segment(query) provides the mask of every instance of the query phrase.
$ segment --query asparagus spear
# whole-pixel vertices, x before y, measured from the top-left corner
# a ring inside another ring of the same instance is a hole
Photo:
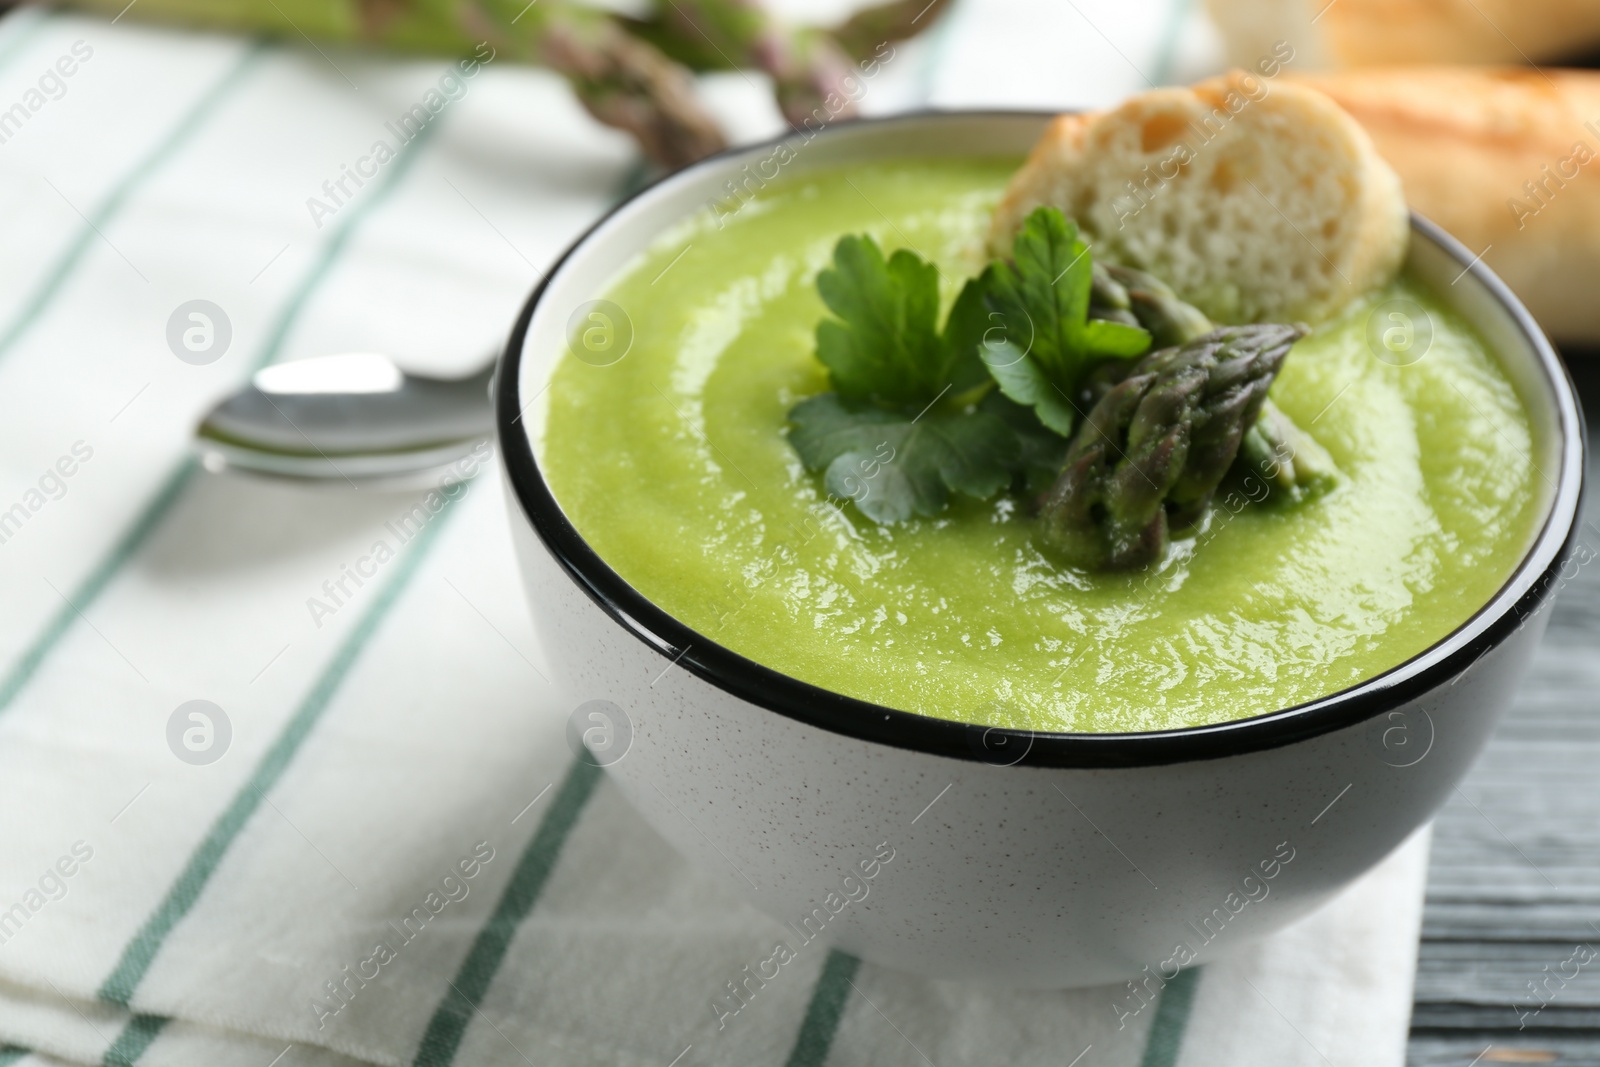
[[[632,134],[646,155],[655,163],[671,170],[682,167],[727,146],[721,131],[695,97],[693,83],[687,72],[651,45],[629,33],[613,19],[575,14],[573,5],[555,5],[545,20],[537,56],[549,67],[565,76],[582,105],[600,122]]]
[[[694,10],[758,6],[753,0],[702,0],[681,12],[674,10],[683,0],[659,0],[650,16],[621,18],[633,32],[651,41],[677,61],[696,71],[738,69],[736,60],[752,37],[713,39],[702,22],[693,17]],[[956,0],[889,0],[861,9],[842,22],[826,30],[795,28],[790,32],[824,32],[852,61],[865,62],[882,57],[886,47],[913,37],[938,21]],[[767,24],[758,20],[749,22],[749,28]]]
[[[1302,430],[1268,398],[1255,425],[1246,433],[1241,443],[1238,462],[1242,468],[1261,477],[1281,499],[1300,500],[1325,492],[1337,482],[1337,469],[1331,456],[1311,435]]]
[[[371,45],[416,54],[469,55],[479,42],[489,41],[499,58],[542,64],[564,76],[585,108],[599,121],[631,133],[651,159],[664,167],[678,167],[723,148],[726,142],[718,126],[694,95],[691,74],[647,42],[633,36],[610,13],[562,0],[404,0],[142,0],[128,9],[128,17],[288,39]],[[60,0],[71,5],[116,17],[126,6],[126,0]]]
[[[1096,262],[1091,315],[1141,326],[1152,334],[1154,348],[1185,344],[1215,329],[1215,325],[1198,309],[1181,300],[1171,288],[1153,275],[1129,268]],[[1260,417],[1242,439],[1238,465],[1262,477],[1276,491],[1283,491],[1277,499],[1300,500],[1327,490],[1337,481],[1337,469],[1329,453],[1268,398],[1263,404]]]
[[[1152,334],[1152,347],[1157,349],[1183,344],[1213,330],[1215,326],[1199,309],[1181,300],[1171,288],[1155,276],[1139,270],[1095,261],[1095,285],[1091,291],[1091,303],[1098,298],[1109,309],[1123,309],[1134,321]]]
[[[831,35],[844,51],[858,61],[865,61],[881,54],[883,46],[912,38],[926,29],[954,7],[956,0],[888,0],[882,3],[861,9],[831,30]]]
[[[652,161],[666,168],[679,167],[725,147],[723,133],[693,92],[692,71],[749,67],[772,75],[781,110],[795,126],[823,106],[830,119],[846,117],[855,111],[850,79],[856,59],[866,60],[881,46],[926,28],[952,0],[893,0],[859,13],[833,30],[789,26],[771,17],[756,0],[663,0],[644,18],[630,19],[571,0],[263,0],[141,0],[130,7],[125,0],[53,0],[114,17],[126,12],[130,17],[288,39],[371,45],[418,54],[465,55],[486,40],[505,58],[544,65],[565,77],[586,109],[598,120],[632,134]]]
[[[1222,328],[1177,347],[1161,349],[1144,357],[1094,405],[1072,439],[1063,470],[1040,504],[1042,541],[1071,564],[1089,569],[1125,569],[1147,565],[1163,555],[1171,528],[1188,525],[1203,515],[1215,490],[1234,461],[1246,430],[1256,424],[1269,388],[1292,344],[1308,331],[1302,326],[1268,324]]]
[[[863,68],[885,60],[885,48],[927,29],[954,4],[954,0],[890,0],[862,9],[831,29],[790,25],[770,13],[760,0],[658,0],[650,17],[618,19],[618,23],[688,69],[698,72],[749,68],[763,72],[772,79],[776,99],[784,119],[797,129],[823,115],[829,122],[853,116],[861,93]]]
[[[854,113],[853,61],[827,32],[815,29],[786,27],[756,0],[672,0],[660,9],[656,18],[648,23],[652,41],[694,68],[707,69],[744,67],[761,70],[771,77],[780,111],[791,126],[798,127],[817,112],[831,118]]]

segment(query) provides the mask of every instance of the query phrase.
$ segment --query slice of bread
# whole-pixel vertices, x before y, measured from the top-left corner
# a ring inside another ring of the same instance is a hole
[[[1053,123],[1012,180],[992,222],[990,251],[1004,256],[1027,213],[1041,205],[1055,205],[1077,222],[1098,257],[1153,272],[1218,322],[1324,320],[1354,298],[1390,280],[1404,259],[1409,229],[1400,182],[1361,127],[1326,96],[1307,86],[1275,82],[1237,71],[1187,88],[1157,89],[1135,96],[1108,112],[1062,116]]]

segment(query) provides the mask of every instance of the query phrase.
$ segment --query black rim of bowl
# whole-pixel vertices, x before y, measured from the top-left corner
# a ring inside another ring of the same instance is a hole
[[[1488,601],[1441,640],[1384,673],[1340,691],[1281,710],[1205,726],[1136,733],[1059,733],[989,727],[907,712],[831,691],[782,673],[717,644],[653,603],[612,570],[584,540],[557,504],[533,456],[531,438],[518,426],[522,411],[519,382],[524,339],[536,307],[561,268],[619,211],[660,187],[731,159],[760,154],[788,137],[724,151],[653,182],[614,205],[564,252],[530,295],[515,324],[495,378],[496,431],[508,479],[534,532],[567,574],[611,619],[670,663],[759,708],[850,738],[942,756],[1002,766],[1096,768],[1149,766],[1222,758],[1275,748],[1375,719],[1455,676],[1505,640],[1545,605],[1574,549],[1581,524],[1586,437],[1582,413],[1569,374],[1533,318],[1498,277],[1440,227],[1412,213],[1412,230],[1437,243],[1481,282],[1508,313],[1535,354],[1556,395],[1563,466],[1545,518],[1516,569]],[[1558,551],[1521,596],[1468,641],[1462,639],[1532,567],[1534,559],[1558,532],[1552,528],[1568,499],[1572,512]],[[831,129],[955,118],[1050,118],[1052,112],[986,111],[927,111],[837,123]],[[1424,670],[1407,673],[1413,664],[1453,644],[1457,646]]]

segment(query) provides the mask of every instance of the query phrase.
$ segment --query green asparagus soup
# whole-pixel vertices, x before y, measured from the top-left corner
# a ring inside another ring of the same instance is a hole
[[[1011,493],[983,503],[958,497],[939,516],[882,526],[827,495],[821,477],[803,468],[785,437],[786,414],[799,400],[828,390],[813,331],[826,312],[814,284],[841,235],[868,232],[886,249],[909,247],[938,264],[945,306],[982,263],[986,224],[1012,166],[938,161],[854,168],[774,185],[735,212],[707,212],[665,237],[629,267],[606,294],[632,321],[632,347],[615,363],[564,356],[551,384],[542,465],[557,499],[600,556],[643,595],[712,641],[806,682],[887,706],[956,720],[1052,731],[1141,731],[1217,723],[1280,709],[1341,690],[1407,660],[1458,627],[1505,582],[1532,536],[1536,507],[1530,426],[1515,392],[1480,337],[1407,278],[1297,343],[1270,392],[1276,404],[1330,452],[1341,474],[1333,491],[1294,506],[1247,500],[1248,490],[1225,485],[1209,518],[1174,543],[1159,565],[1130,573],[1093,574],[1063,566],[1039,550],[1026,498]],[[1375,357],[1366,337],[1375,306],[1399,298],[1424,308],[1433,336],[1425,357],[1403,366]]]

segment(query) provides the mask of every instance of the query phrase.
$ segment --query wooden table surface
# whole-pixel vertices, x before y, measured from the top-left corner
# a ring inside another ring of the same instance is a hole
[[[1478,764],[1436,820],[1415,997],[1409,1062],[1414,1067],[1460,1067],[1506,1063],[1558,1063],[1565,1067],[1600,1067],[1600,562],[1598,557],[1561,590],[1532,672]],[[1600,350],[1568,356],[1591,426],[1600,425]],[[1600,554],[1600,492],[1590,491],[1583,543]],[[1600,468],[1592,458],[1588,470],[1593,487]]]

